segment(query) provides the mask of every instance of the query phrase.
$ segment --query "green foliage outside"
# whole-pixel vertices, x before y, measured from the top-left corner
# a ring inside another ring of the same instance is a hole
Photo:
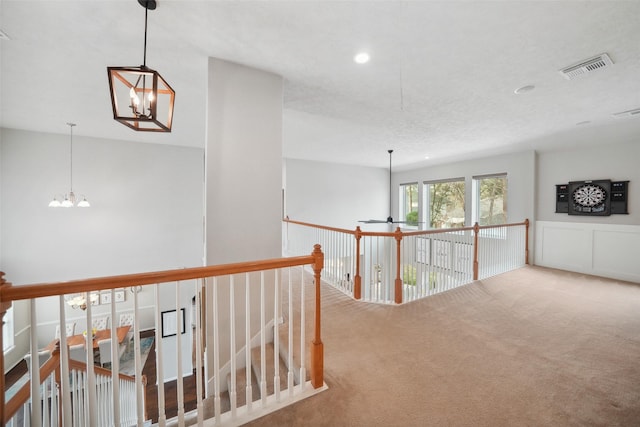
[[[408,285],[415,286],[417,282],[416,271],[416,270],[415,266],[408,264],[403,266],[403,282]]]
[[[495,177],[493,178],[485,178],[480,181],[480,206],[479,225],[489,225],[502,224],[506,223],[506,219],[507,207],[506,202],[507,182],[506,177]]]
[[[414,286],[417,284],[417,275],[416,266],[409,264],[405,264],[403,267],[403,283],[407,285]],[[437,272],[429,272],[429,289],[432,290],[436,288],[437,284]]]
[[[406,216],[406,219],[407,225],[417,225],[418,223],[418,212],[416,211],[411,211],[413,212],[409,212]]]
[[[433,183],[429,185],[430,213],[430,228],[439,228],[464,227],[465,191],[465,185],[464,181],[454,181],[452,182]],[[457,218],[462,218],[462,222],[454,220]]]

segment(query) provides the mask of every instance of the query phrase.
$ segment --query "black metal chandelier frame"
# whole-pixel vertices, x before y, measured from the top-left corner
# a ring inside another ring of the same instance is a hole
[[[156,71],[146,66],[147,34],[148,10],[155,10],[157,5],[155,0],[138,0],[138,2],[145,10],[144,51],[143,64],[139,66],[119,66],[107,67],[113,114],[115,120],[137,131],[162,132],[171,132],[175,98],[175,92],[162,76]]]

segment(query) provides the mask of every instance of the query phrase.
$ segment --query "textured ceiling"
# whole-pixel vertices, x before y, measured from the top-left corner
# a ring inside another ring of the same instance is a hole
[[[507,151],[621,140],[640,136],[640,118],[614,118],[611,114],[640,107],[640,2],[634,1],[444,1],[159,1],[157,10],[149,12],[147,65],[159,71],[177,92],[172,134],[146,134],[134,132],[111,119],[106,66],[139,65],[142,61],[144,10],[135,0],[101,1],[97,0],[49,1],[0,0],[0,28],[11,40],[1,40],[0,126],[56,133],[68,133],[67,121],[78,123],[74,134],[125,140],[202,147],[205,140],[205,98],[207,57],[212,56],[276,73],[284,77],[284,156],[383,167],[388,165],[387,149],[394,149],[394,166],[404,168]],[[565,79],[557,70],[606,51],[615,65],[571,80]],[[360,49],[370,52],[371,61],[364,65],[354,64],[353,57]],[[514,89],[526,85],[536,85],[533,91],[516,96]]]

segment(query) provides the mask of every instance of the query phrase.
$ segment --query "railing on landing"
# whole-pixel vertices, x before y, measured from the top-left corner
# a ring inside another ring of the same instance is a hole
[[[153,330],[155,339],[157,400],[158,413],[150,421],[159,425],[193,423],[203,425],[205,417],[212,420],[206,425],[238,425],[309,396],[325,387],[323,379],[323,347],[320,328],[320,289],[323,254],[318,244],[310,255],[223,265],[77,280],[68,282],[13,286],[0,274],[0,318],[14,301],[29,300],[31,305],[31,354],[36,354],[52,337],[39,335],[38,308],[59,309],[56,325],[60,326],[60,342],[69,343],[65,326],[69,308],[64,295],[81,294],[88,303],[91,292],[109,295],[111,320],[124,313],[118,312],[116,289],[130,288],[133,294],[135,387],[120,382],[117,324],[111,321],[111,354],[113,372],[93,365],[95,344],[90,333],[85,334],[84,357],[91,362],[79,366],[71,357],[69,345],[58,346],[54,341],[52,355],[41,367],[37,357],[32,358],[28,387],[23,387],[10,401],[11,405],[5,403],[5,377],[0,375],[0,426],[16,422],[16,408],[25,408],[21,416],[22,425],[61,426],[143,425],[150,417],[146,415],[140,331],[142,320],[139,300],[143,294],[152,298],[153,323],[149,329]],[[301,277],[298,291],[294,290],[292,276],[296,266],[312,266],[315,293],[311,310],[305,304],[305,274]],[[251,379],[252,349],[262,354],[257,400],[253,397],[251,381],[241,385],[239,378],[244,371]],[[168,370],[175,381],[177,407],[166,408],[164,385]],[[286,384],[281,390],[278,369],[280,358],[276,352],[284,348],[288,355]],[[185,376],[195,383],[196,402],[189,408],[184,401]],[[264,354],[272,342],[276,350],[274,375],[268,378]],[[312,316],[305,311],[314,310],[313,333],[310,344],[305,335],[305,319]],[[196,300],[193,316],[184,315],[185,300],[190,301],[193,294]],[[275,328],[288,327],[288,342],[281,344]],[[85,305],[86,325],[93,325],[92,305]],[[195,366],[184,373],[189,356],[193,356]],[[288,307],[282,307],[282,292],[288,292]],[[0,354],[0,372],[5,372],[4,356]],[[239,395],[247,395],[246,403],[238,405]],[[167,408],[178,416],[167,420]],[[193,350],[193,355],[184,354],[183,347]],[[193,327],[186,327],[187,319],[192,319]],[[281,319],[288,319],[289,325],[280,325]],[[302,323],[294,328],[294,318]],[[125,391],[131,397],[123,401]],[[293,296],[299,297],[293,306]],[[5,338],[0,335],[0,347]],[[104,380],[110,374],[112,382]]]
[[[71,420],[77,420],[76,425],[90,425],[89,412],[84,410],[89,398],[89,393],[86,363],[70,359],[66,367],[68,382],[64,385],[61,380],[66,376],[61,375],[61,359],[59,341],[56,341],[53,350],[41,353],[47,358],[39,368],[38,358],[31,359],[26,363],[33,362],[29,369],[35,373],[6,401],[4,420],[7,427],[29,426],[34,417],[31,411],[39,411],[42,425],[63,425],[62,414],[62,388],[69,388],[72,401],[67,409],[71,414]],[[121,374],[114,375],[113,371],[99,367],[94,367],[96,390],[99,403],[96,413],[97,425],[115,425],[111,400],[99,398],[103,396],[107,396],[114,387],[114,381],[118,382],[121,406],[119,419],[123,425],[132,425],[136,423],[135,391],[136,378]],[[40,401],[41,405],[32,408],[31,401]],[[143,386],[146,386],[146,379],[143,375]]]
[[[485,226],[476,224],[472,227],[418,231],[397,229],[386,232],[363,231],[358,225],[355,231],[301,222],[285,218],[284,252],[289,255],[297,255],[301,248],[313,241],[321,243],[325,253],[325,268],[323,279],[338,289],[356,299],[370,302],[399,304],[412,301],[520,267],[528,263],[528,219],[520,223]]]

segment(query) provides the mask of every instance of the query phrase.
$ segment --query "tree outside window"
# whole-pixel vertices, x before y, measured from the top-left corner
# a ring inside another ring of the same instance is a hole
[[[476,218],[480,226],[487,225],[505,224],[507,221],[507,179],[506,175],[474,178],[475,187],[476,187],[477,209]]]
[[[455,180],[453,181],[425,183],[425,198],[427,201],[427,220],[430,228],[451,228],[464,227],[465,223],[465,184],[464,180]]]

